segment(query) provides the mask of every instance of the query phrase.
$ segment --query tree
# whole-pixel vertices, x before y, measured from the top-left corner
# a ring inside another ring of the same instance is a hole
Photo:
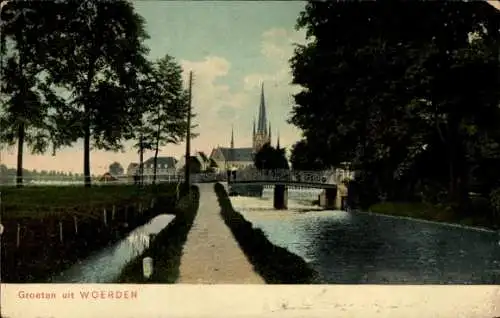
[[[124,171],[124,169],[122,165],[118,162],[113,162],[109,167],[109,171],[112,175],[116,176],[123,175]]]
[[[76,5],[70,1],[58,4],[58,11],[54,23],[59,26],[58,32],[52,34],[51,46],[46,50],[63,52],[64,58],[45,57],[52,86],[63,87],[72,94],[65,109],[60,109],[61,114],[58,124],[58,131],[74,141],[83,137],[85,186],[91,186],[90,160],[91,142],[94,148],[117,151],[123,148],[122,141],[129,136],[138,120],[134,106],[130,101],[138,80],[138,74],[148,64],[145,55],[148,51],[142,42],[148,37],[144,29],[144,21],[134,10],[132,4],[126,1],[103,2],[86,0]]]
[[[302,129],[307,142],[315,145],[310,154],[326,164],[335,165],[343,161],[351,162],[361,173],[363,182],[381,194],[394,198],[417,192],[417,187],[436,185],[447,192],[449,203],[461,207],[466,206],[470,165],[481,157],[480,150],[492,142],[500,115],[498,109],[498,36],[499,14],[487,4],[478,2],[408,2],[388,1],[352,2],[309,2],[298,20],[298,27],[306,29],[311,41],[306,45],[298,46],[291,61],[295,83],[305,88],[295,96],[295,105],[290,122]],[[476,40],[470,41],[470,35],[476,35]]]
[[[316,148],[310,145],[310,144],[307,140],[303,139],[294,144],[292,148],[290,161],[292,165],[293,170],[323,170],[327,167],[315,153]]]
[[[160,148],[169,144],[177,144],[185,139],[187,128],[187,117],[189,109],[189,93],[183,88],[182,75],[182,69],[172,56],[166,55],[154,63],[149,85],[151,89],[149,95],[149,108],[145,116],[146,118],[141,137],[143,138],[139,143],[144,148],[154,151],[154,159],[153,184],[156,180],[156,175],[157,159]],[[196,137],[196,134],[191,134],[192,139]],[[197,127],[194,124],[191,128]]]
[[[0,89],[2,96],[1,100],[0,125],[2,129],[0,133],[0,142],[12,146],[17,145],[17,167],[16,182],[18,187],[22,186],[23,180],[23,152],[26,144],[34,154],[44,154],[52,142],[54,152],[61,145],[67,143],[55,133],[55,110],[61,103],[54,92],[46,83],[46,75],[44,71],[44,58],[48,53],[45,49],[49,34],[53,31],[53,27],[49,22],[53,16],[55,4],[49,3],[43,6],[39,3],[29,2],[9,2],[2,10],[2,22],[8,19],[9,23],[3,25],[0,39],[1,45],[2,73],[2,81]],[[58,51],[51,52],[53,58],[61,57]]]
[[[265,143],[261,148],[256,154],[254,158],[254,163],[256,168],[260,170],[288,169],[289,169],[288,162],[285,155],[285,149],[283,148],[277,149],[273,147],[268,143]]]

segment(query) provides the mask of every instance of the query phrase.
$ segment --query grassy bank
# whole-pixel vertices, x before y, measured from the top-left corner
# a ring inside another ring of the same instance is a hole
[[[307,284],[315,282],[316,272],[310,268],[304,260],[298,256],[281,247],[272,244],[267,238],[263,231],[255,228],[238,212],[234,210],[226,191],[221,183],[217,183],[214,188],[221,208],[221,216],[226,224],[230,229],[233,235],[258,274],[269,284]]]
[[[129,185],[122,185],[88,188],[71,186],[65,187],[47,187],[2,188],[2,224],[6,227],[2,239],[2,279],[8,283],[38,283],[47,282],[50,277],[66,269],[76,262],[87,257],[93,252],[119,240],[136,227],[144,224],[168,206],[176,206],[176,185],[163,184],[141,188]]]
[[[141,256],[136,258],[125,267],[116,283],[175,283],[179,276],[179,269],[184,243],[186,242],[188,233],[192,225],[197,213],[199,204],[199,191],[197,187],[192,187],[190,194],[182,197],[174,210],[175,216],[174,220],[168,224],[166,228],[161,231],[152,242],[150,246]],[[147,256],[152,257],[154,264],[154,271],[150,279],[145,280],[142,273],[142,259]]]
[[[461,216],[454,212],[451,208],[438,205],[434,205],[425,203],[415,202],[410,203],[406,202],[386,202],[382,203],[378,203],[371,206],[369,210],[374,213],[396,216],[407,217],[418,219],[422,219],[430,221],[458,224],[468,226],[472,226],[488,228],[493,228],[491,220],[484,216]]]

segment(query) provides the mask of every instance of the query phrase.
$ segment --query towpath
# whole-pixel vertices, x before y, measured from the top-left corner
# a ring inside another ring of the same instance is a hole
[[[200,192],[200,202],[198,212],[183,249],[183,253],[180,266],[180,275],[177,283],[198,284],[265,284],[264,280],[256,273],[237,243],[230,230],[223,221],[220,215],[220,207],[214,189],[214,184],[210,183],[198,184]]]

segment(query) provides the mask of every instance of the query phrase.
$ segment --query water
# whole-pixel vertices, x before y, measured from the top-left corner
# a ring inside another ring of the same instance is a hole
[[[320,190],[289,190],[289,209],[285,211],[276,211],[272,209],[272,189],[265,189],[263,198],[231,197],[232,205],[257,227],[262,229],[273,243],[285,248],[306,260],[319,274],[321,283],[360,284],[496,284],[500,283],[500,248],[497,234],[491,231],[483,231],[469,228],[363,213],[350,213],[342,211],[321,211],[311,206],[310,202],[318,197]]]
[[[124,239],[112,246],[104,249],[91,256],[80,263],[74,265],[58,276],[52,278],[51,283],[112,283],[116,280],[127,263],[143,253],[149,246],[150,242],[150,234],[157,234],[169,224],[176,216],[163,214],[155,217],[148,223],[135,229]]]

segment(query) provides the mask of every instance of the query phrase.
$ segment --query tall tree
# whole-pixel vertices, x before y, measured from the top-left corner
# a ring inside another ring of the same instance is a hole
[[[0,127],[0,143],[4,143],[10,146],[17,144],[17,171],[16,182],[18,186],[22,186],[23,180],[23,155],[25,144],[29,147],[32,153],[41,154],[45,153],[52,142],[54,152],[58,146],[66,143],[62,136],[55,133],[56,112],[54,110],[60,106],[61,101],[52,89],[45,84],[47,75],[44,71],[44,58],[48,53],[45,49],[49,34],[54,30],[50,22],[56,5],[49,3],[43,6],[39,3],[13,1],[6,4],[1,12],[3,21],[9,21],[2,26],[1,47],[2,69]],[[59,52],[53,50],[52,55],[55,59],[61,56]]]
[[[144,130],[143,139],[142,144],[150,149],[154,151],[153,183],[156,183],[157,171],[157,159],[160,148],[169,144],[177,144],[185,139],[187,128],[187,116],[189,109],[189,95],[183,87],[182,76],[182,69],[172,56],[166,55],[155,62],[154,77],[154,91],[150,93],[153,97],[153,101],[149,110],[146,121],[148,126]],[[197,137],[193,133],[191,137]]]
[[[90,161],[91,142],[95,148],[115,151],[123,148],[122,142],[130,133],[137,121],[137,115],[130,97],[137,85],[138,74],[147,63],[145,56],[147,49],[142,42],[148,37],[144,28],[144,21],[135,11],[131,3],[124,1],[105,2],[92,0],[78,2],[66,2],[59,4],[56,22],[60,28],[57,33],[52,35],[53,41],[49,50],[63,52],[64,59],[48,57],[46,62],[50,74],[51,84],[64,88],[71,93],[71,98],[68,102],[69,107],[65,109],[59,123],[59,130],[68,133],[73,140],[83,138],[85,186],[91,185]]]
[[[479,140],[492,137],[492,123],[499,121],[498,104],[498,60],[494,53],[499,44],[498,31],[499,13],[486,4],[478,2],[433,1],[421,2],[383,1],[351,2],[309,2],[298,20],[298,27],[305,28],[312,41],[306,45],[298,47],[291,61],[295,83],[304,86],[304,90],[295,96],[296,103],[291,122],[303,130],[307,142],[315,143],[317,151],[314,155],[326,163],[333,165],[348,160],[365,173],[363,178],[374,185],[381,192],[397,194],[403,184],[410,185],[428,179],[446,187],[449,202],[463,207],[467,195],[469,167],[473,145]],[[477,35],[478,41],[470,41],[471,34]],[[431,163],[432,167],[423,169]]]

